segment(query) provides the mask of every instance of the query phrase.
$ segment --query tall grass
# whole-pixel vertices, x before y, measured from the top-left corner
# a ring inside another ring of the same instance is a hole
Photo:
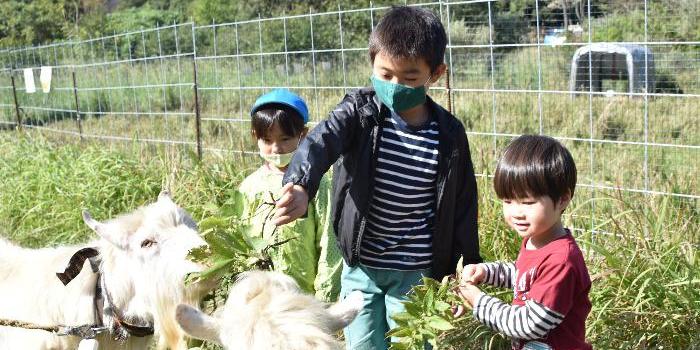
[[[696,253],[700,245],[698,219],[697,215],[687,210],[674,208],[667,197],[656,201],[648,200],[634,203],[621,196],[601,199],[612,202],[618,213],[607,215],[614,228],[610,236],[592,236],[588,234],[581,242],[587,250],[589,266],[593,273],[593,284],[591,298],[595,306],[589,318],[588,333],[591,340],[602,348],[623,348],[646,349],[652,348],[679,349],[700,347],[700,256]]]
[[[0,220],[2,227],[0,234],[25,246],[36,247],[88,240],[94,234],[82,223],[81,210],[88,209],[96,219],[105,219],[132,210],[141,205],[155,200],[161,189],[169,189],[177,202],[192,213],[197,221],[207,214],[207,208],[216,207],[226,198],[227,192],[236,186],[242,179],[241,169],[245,163],[229,161],[217,161],[203,167],[195,159],[193,153],[166,147],[144,147],[138,143],[110,149],[103,144],[86,142],[82,144],[58,145],[35,134],[1,134],[0,147],[4,150],[0,156],[0,204]]]
[[[140,144],[106,146],[100,143],[56,144],[44,138],[29,135],[2,134],[0,138],[0,177],[0,220],[3,224],[1,235],[23,245],[36,247],[85,241],[93,236],[81,221],[80,210],[89,208],[97,219],[108,218],[154,200],[163,187],[173,191],[176,202],[192,213],[197,221],[214,215],[243,177],[259,164],[258,159],[209,157],[202,162],[196,161],[191,151],[175,148],[144,147]],[[700,347],[700,258],[697,252],[700,242],[700,218],[696,201],[679,202],[665,197],[637,196],[622,192],[589,191],[578,189],[573,206],[565,217],[566,225],[578,229],[577,239],[583,250],[593,283],[590,295],[593,307],[587,322],[587,337],[598,349],[687,349]],[[481,251],[485,260],[515,260],[520,241],[502,220],[500,202],[494,196],[489,178],[483,177],[478,180],[480,211],[479,225]],[[438,345],[445,349],[509,349],[508,340],[480,325],[468,316],[454,322],[455,329],[441,335]],[[506,301],[510,299],[511,291],[487,289]],[[595,219],[579,213],[594,213]],[[604,233],[591,234],[590,228]]]
[[[84,240],[88,237],[88,230],[80,221],[81,209],[89,209],[98,218],[106,218],[133,208],[157,195],[160,185],[155,168],[144,167],[135,159],[102,152],[97,148],[84,148],[77,146],[68,146],[56,149],[43,140],[17,139],[3,135],[1,139],[3,154],[0,158],[0,171],[3,175],[3,180],[0,184],[0,216],[4,234],[24,245],[34,246]]]

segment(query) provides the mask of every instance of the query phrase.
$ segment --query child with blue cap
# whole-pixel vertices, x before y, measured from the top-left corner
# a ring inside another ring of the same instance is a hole
[[[245,220],[251,235],[261,237],[272,243],[287,242],[274,247],[269,251],[275,270],[287,274],[296,280],[304,291],[314,294],[319,300],[334,301],[339,293],[339,280],[342,267],[342,258],[337,246],[330,219],[330,182],[326,177],[322,180],[318,196],[310,203],[307,215],[291,224],[277,227],[267,215],[260,214],[260,209],[264,203],[272,201],[280,195],[284,173],[301,140],[305,137],[308,130],[306,126],[309,116],[307,105],[301,97],[287,90],[277,89],[259,96],[251,110],[251,132],[257,143],[259,154],[264,160],[263,164],[243,181],[236,192],[235,204],[237,216]]]

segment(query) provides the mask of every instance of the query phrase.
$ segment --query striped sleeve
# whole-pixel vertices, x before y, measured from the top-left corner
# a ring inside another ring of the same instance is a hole
[[[516,276],[516,268],[514,263],[510,262],[492,262],[490,263],[483,263],[481,264],[484,268],[486,274],[483,282],[496,287],[513,289],[513,287]]]
[[[482,323],[494,330],[513,338],[522,339],[540,339],[545,337],[550,331],[558,326],[564,320],[564,315],[558,313],[536,302],[530,300],[526,301],[524,306],[518,305],[511,305],[504,303],[500,300],[481,292],[473,308],[473,316]]]

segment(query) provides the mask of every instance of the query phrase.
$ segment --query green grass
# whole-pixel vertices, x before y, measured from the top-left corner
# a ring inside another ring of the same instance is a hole
[[[560,93],[511,92],[517,90],[567,91],[568,87],[568,71],[573,47],[541,47],[542,84],[538,78],[538,53],[534,47],[495,50],[496,58],[493,85],[499,92],[452,91],[453,112],[464,124],[468,132],[479,133],[469,137],[477,173],[487,173],[493,168],[497,155],[510,139],[510,134],[542,133],[557,137],[575,139],[565,141],[579,164],[581,183],[683,194],[697,194],[700,187],[695,177],[686,175],[700,172],[697,149],[686,147],[700,144],[700,126],[693,118],[700,106],[700,98],[673,96],[650,97],[648,103],[641,97],[574,96]],[[368,84],[369,66],[364,52],[348,52],[345,80],[339,72],[341,56],[337,53],[318,53],[315,78],[310,54],[289,55],[289,81],[284,71],[285,55],[265,56],[262,62],[256,57],[208,59],[197,61],[202,143],[207,148],[255,151],[254,144],[248,135],[248,109],[263,90],[252,88],[241,90],[237,87],[282,86],[307,87],[295,90],[307,100],[313,121],[322,120],[343,97],[345,90],[341,88],[314,90],[313,86],[362,86]],[[191,86],[79,91],[78,96],[83,119],[82,129],[85,134],[145,139],[173,140],[195,143],[194,92]],[[89,89],[116,86],[191,83],[193,78],[191,58],[77,69],[78,87]],[[45,127],[77,133],[78,127],[71,112],[47,111],[28,108],[34,106],[70,110],[76,105],[71,90],[55,90],[49,94],[19,94],[19,106],[26,106],[22,117],[31,123],[44,123]],[[454,69],[451,86],[455,89],[490,89],[492,84],[489,70],[488,49],[456,49],[452,51]],[[671,77],[685,92],[697,93],[698,67],[687,66],[680,70],[665,71],[660,62],[658,70]],[[71,74],[65,69],[56,69],[53,86],[58,89],[72,87]],[[11,121],[15,119],[13,108],[2,108],[0,120]],[[430,93],[442,105],[447,105],[447,94],[439,89]],[[6,88],[0,95],[3,103],[12,106]],[[242,121],[216,121],[211,118],[237,118]],[[331,69],[324,69],[322,62],[332,63]],[[643,146],[644,141],[661,145]],[[151,111],[166,115],[147,115]],[[590,138],[596,142],[576,141]]]
[[[696,174],[700,173],[697,149],[685,147],[700,145],[700,126],[695,119],[700,103],[697,97],[652,97],[646,105],[643,98],[580,96],[552,93],[514,93],[507,90],[567,91],[569,66],[574,47],[540,48],[527,47],[515,49],[495,49],[495,68],[492,83],[488,48],[453,49],[453,89],[499,89],[503,92],[453,92],[453,112],[467,128],[476,173],[491,174],[497,157],[511,137],[480,134],[542,133],[563,138],[601,140],[595,142],[564,140],[578,164],[579,183],[697,195],[700,187]],[[203,147],[224,151],[206,151],[203,163],[196,160],[193,146],[166,146],[133,141],[94,142],[54,133],[4,131],[0,135],[0,210],[1,234],[25,246],[35,247],[84,241],[93,236],[80,219],[80,210],[89,209],[97,219],[108,218],[154,200],[161,188],[170,188],[176,200],[199,220],[210,217],[247,173],[260,163],[257,158],[229,152],[237,150],[256,151],[247,122],[202,121]],[[698,200],[578,187],[571,209],[565,216],[567,224],[577,230],[594,281],[591,296],[594,306],[588,321],[588,337],[598,349],[679,349],[700,347],[700,284],[697,251],[700,241],[700,208]],[[232,117],[247,120],[249,107],[263,90],[237,88],[261,86],[295,86],[308,103],[314,121],[322,120],[346,92],[342,88],[313,90],[314,86],[367,86],[370,71],[365,52],[346,52],[347,74],[342,76],[340,53],[289,54],[289,80],[284,71],[285,55],[249,57],[197,61],[201,117],[206,118]],[[117,136],[129,139],[163,139],[195,143],[194,98],[192,86],[158,88],[134,88],[79,92],[83,132],[90,135]],[[189,83],[193,81],[191,58],[181,58],[92,67],[76,71],[79,88]],[[488,178],[480,178],[480,238],[485,260],[515,259],[519,243],[504,223]],[[684,63],[697,51],[697,45],[660,47],[657,73],[669,86],[698,94],[698,66]],[[466,319],[456,322],[457,330],[441,335],[447,349],[508,349],[507,340]],[[19,91],[19,105],[71,110],[75,107],[70,70],[54,69],[53,93],[29,95]],[[594,41],[640,40],[639,11],[632,14],[593,20]],[[73,113],[24,108],[22,116],[28,122],[63,131],[78,132]],[[458,23],[450,28],[456,44],[488,43],[488,26],[468,29]],[[650,34],[655,39],[677,39],[663,36],[695,30],[684,16],[681,24],[687,31],[673,31],[654,18]],[[0,96],[0,121],[15,121],[11,90],[1,89]],[[231,28],[221,28],[219,54],[235,54]],[[446,107],[447,94],[433,89],[431,96]],[[542,79],[538,80],[537,57],[541,57]],[[148,116],[142,112],[162,112],[167,115]],[[645,140],[662,146],[640,146]],[[197,49],[200,57],[214,53]],[[322,62],[331,62],[331,69],[324,69]],[[315,80],[312,59],[317,61]]]
[[[243,176],[241,170],[246,163],[231,160],[212,163],[205,167],[193,160],[194,154],[181,149],[133,144],[108,146],[86,142],[82,144],[58,145],[37,134],[5,134],[0,135],[0,144],[3,150],[0,160],[0,170],[3,180],[0,185],[0,219],[3,223],[0,234],[25,246],[35,247],[87,240],[94,235],[82,222],[81,211],[86,208],[98,219],[106,219],[130,211],[143,204],[154,201],[161,189],[170,189],[177,202],[192,213],[196,220],[201,220],[211,205],[218,206],[228,192],[239,183]]]
[[[89,208],[97,219],[108,218],[154,200],[161,188],[171,188],[177,201],[199,221],[213,215],[229,196],[230,191],[260,162],[256,159],[237,156],[220,158],[210,155],[200,164],[188,148],[145,146],[141,144],[67,143],[56,143],[35,133],[5,133],[0,136],[0,176],[0,221],[4,223],[2,235],[25,246],[37,247],[85,241],[93,236],[81,221],[80,210]],[[587,321],[587,336],[595,348],[641,349],[686,349],[700,344],[700,258],[696,252],[700,243],[700,218],[697,201],[679,201],[666,197],[636,195],[623,192],[590,191],[579,187],[572,206],[564,218],[568,226],[581,230],[577,238],[584,251],[593,282],[590,296],[594,307]],[[479,178],[480,208],[480,242],[484,260],[512,260],[517,256],[518,240],[502,220],[500,204],[495,198],[488,178]],[[456,329],[440,336],[440,343],[447,349],[507,349],[508,341],[466,318],[455,323]],[[607,234],[590,234],[590,225],[597,229],[606,230]],[[507,300],[509,292],[501,291],[498,295]]]
[[[646,136],[649,142],[663,144],[668,146],[644,146],[644,103],[641,99],[621,97],[615,98],[594,97],[590,103],[593,112],[589,114],[589,99],[585,97],[571,98],[567,96],[546,94],[541,97],[542,111],[542,130],[544,134],[571,139],[563,141],[572,152],[579,168],[580,183],[636,189],[645,189],[645,154],[646,150],[648,190],[685,194],[697,194],[700,186],[696,177],[686,175],[700,172],[700,164],[691,161],[699,156],[696,149],[681,147],[700,143],[700,128],[688,118],[700,107],[700,99],[661,97],[650,102],[648,110],[650,128]],[[506,134],[539,133],[538,95],[534,94],[490,93],[461,93],[454,96],[455,113],[463,122],[468,132],[485,133],[468,136],[477,173],[488,173],[494,168],[497,155],[510,140],[510,136],[492,136],[487,133]],[[110,114],[98,118],[90,117],[82,122],[84,134],[114,136],[129,138],[175,140],[194,143],[196,138],[193,117],[174,117],[129,116]],[[248,122],[224,122],[204,121],[202,125],[202,140],[204,148],[256,152],[255,144],[248,134]],[[341,97],[328,93],[319,96],[320,110],[330,110]],[[50,124],[51,129],[78,131],[75,123],[72,119]],[[439,103],[446,103],[445,94],[437,91],[432,95]],[[496,124],[494,129],[493,101],[498,105],[495,111]],[[592,134],[595,142],[586,142]]]

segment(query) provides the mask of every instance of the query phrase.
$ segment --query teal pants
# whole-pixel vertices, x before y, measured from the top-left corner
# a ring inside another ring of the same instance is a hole
[[[404,311],[403,301],[407,300],[407,295],[413,286],[420,284],[423,276],[429,275],[429,270],[404,271],[394,270],[376,269],[361,265],[350,267],[344,263],[341,278],[341,297],[343,298],[353,291],[358,290],[363,293],[364,305],[355,320],[344,329],[346,345],[348,350],[386,350],[389,346],[389,341],[386,337],[386,332],[395,327],[396,323],[390,316],[396,313]]]

